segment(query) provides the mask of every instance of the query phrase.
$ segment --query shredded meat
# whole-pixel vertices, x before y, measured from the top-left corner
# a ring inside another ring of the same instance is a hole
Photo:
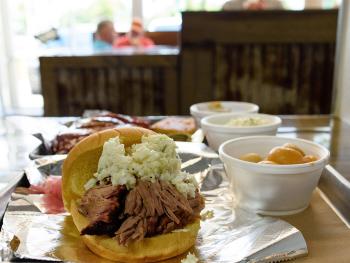
[[[165,233],[169,233],[175,229],[181,228],[198,218],[200,212],[204,207],[204,200],[197,190],[194,198],[187,198],[182,194],[170,183],[163,181],[157,181],[153,183],[146,181],[139,181],[135,188],[128,192],[124,186],[97,186],[92,188],[87,191],[81,200],[78,210],[90,220],[90,224],[80,232],[81,234],[114,236],[119,244],[126,245],[131,241],[142,240],[143,238]]]
[[[78,129],[80,130],[75,130],[58,134],[52,143],[52,149],[53,153],[58,154],[62,154],[67,153],[80,141],[85,138],[92,133],[92,131],[88,129]]]
[[[198,217],[200,212],[204,206],[204,200],[197,191],[194,198],[188,199],[183,195],[172,185],[164,181],[157,181],[153,183],[145,181],[140,181],[135,188],[131,190],[127,196],[125,204],[125,213],[127,218],[116,232],[116,238],[120,244],[126,245],[131,241],[140,240],[146,237],[164,233],[168,233],[175,229],[183,227]]]
[[[89,189],[85,194],[81,200],[79,206],[79,212],[86,216],[89,220],[90,224],[81,231],[81,234],[98,235],[106,234],[112,236],[113,236],[115,231],[118,229],[122,222],[123,217],[122,212],[124,208],[124,202],[126,194],[126,190],[125,186],[113,186],[109,185],[107,186],[99,186]]]

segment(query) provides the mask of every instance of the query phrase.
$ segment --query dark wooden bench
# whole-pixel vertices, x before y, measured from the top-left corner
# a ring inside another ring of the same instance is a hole
[[[77,56],[40,57],[40,63],[42,86],[44,101],[44,111],[46,116],[80,116],[85,109],[103,109],[115,112],[136,115],[144,115],[175,114],[179,113],[178,102],[177,54],[140,54],[136,52],[132,54],[116,53],[109,54]]]
[[[181,113],[186,114],[190,105],[198,102],[212,100],[233,100],[254,102],[260,106],[262,112],[278,114],[315,114],[330,113],[331,109],[337,18],[337,10],[307,10],[303,11],[276,11],[186,12],[182,13],[181,56]]]

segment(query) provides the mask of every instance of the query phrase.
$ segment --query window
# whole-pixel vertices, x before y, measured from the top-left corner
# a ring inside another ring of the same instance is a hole
[[[5,100],[4,104],[11,108],[17,112],[19,108],[37,115],[42,113],[43,102],[41,94],[38,56],[46,54],[57,54],[71,52],[82,52],[91,51],[92,47],[92,35],[96,28],[97,23],[103,19],[110,19],[115,22],[117,30],[124,31],[128,30],[131,21],[132,5],[132,1],[126,0],[8,0],[4,0],[0,10],[0,16],[6,21],[6,25],[2,25],[4,31],[1,36],[5,39],[8,44],[6,51],[8,73],[1,73],[8,75],[8,84],[12,87],[1,91],[3,93],[10,92],[10,95]],[[58,30],[59,39],[45,43],[40,42],[35,36],[41,33],[49,31],[54,28]],[[34,112],[30,111],[32,108]]]

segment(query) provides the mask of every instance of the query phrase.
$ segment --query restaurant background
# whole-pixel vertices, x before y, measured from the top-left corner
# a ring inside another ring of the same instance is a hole
[[[181,31],[181,11],[219,11],[226,0],[171,0],[167,1],[151,0],[99,0],[79,1],[37,0],[0,0],[0,46],[1,58],[0,71],[2,107],[2,112],[9,114],[20,113],[18,114],[43,115],[43,99],[41,93],[41,88],[38,57],[44,55],[54,55],[66,53],[83,54],[92,51],[92,36],[98,22],[102,19],[112,19],[118,32],[128,32],[132,17],[142,17],[146,30],[151,32],[158,31]],[[340,0],[283,0],[283,5],[286,9],[295,10],[322,8],[333,8],[340,4]],[[34,37],[51,30],[57,30],[57,39],[42,41]]]

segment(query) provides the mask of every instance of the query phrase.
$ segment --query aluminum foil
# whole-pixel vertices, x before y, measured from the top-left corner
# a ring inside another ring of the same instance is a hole
[[[262,217],[246,210],[240,209],[228,188],[228,182],[222,165],[217,155],[203,144],[185,143],[179,143],[179,154],[183,162],[183,169],[194,174],[200,183],[201,190],[206,199],[206,206],[202,214],[201,228],[195,246],[192,250],[202,262],[278,262],[299,257],[307,254],[307,247],[304,239],[300,231],[284,221],[270,217]],[[90,262],[111,262],[93,254],[83,243],[70,215],[66,213],[52,215],[46,214],[40,205],[40,195],[22,195],[17,193],[12,195],[11,201],[5,214],[0,239],[0,256],[2,260],[8,260],[13,257],[24,259],[34,259],[52,261]],[[55,171],[59,171],[61,160],[56,157],[52,160],[48,157],[44,160],[38,161],[25,172],[30,182],[36,182]],[[185,254],[163,262],[179,262],[187,255]]]

